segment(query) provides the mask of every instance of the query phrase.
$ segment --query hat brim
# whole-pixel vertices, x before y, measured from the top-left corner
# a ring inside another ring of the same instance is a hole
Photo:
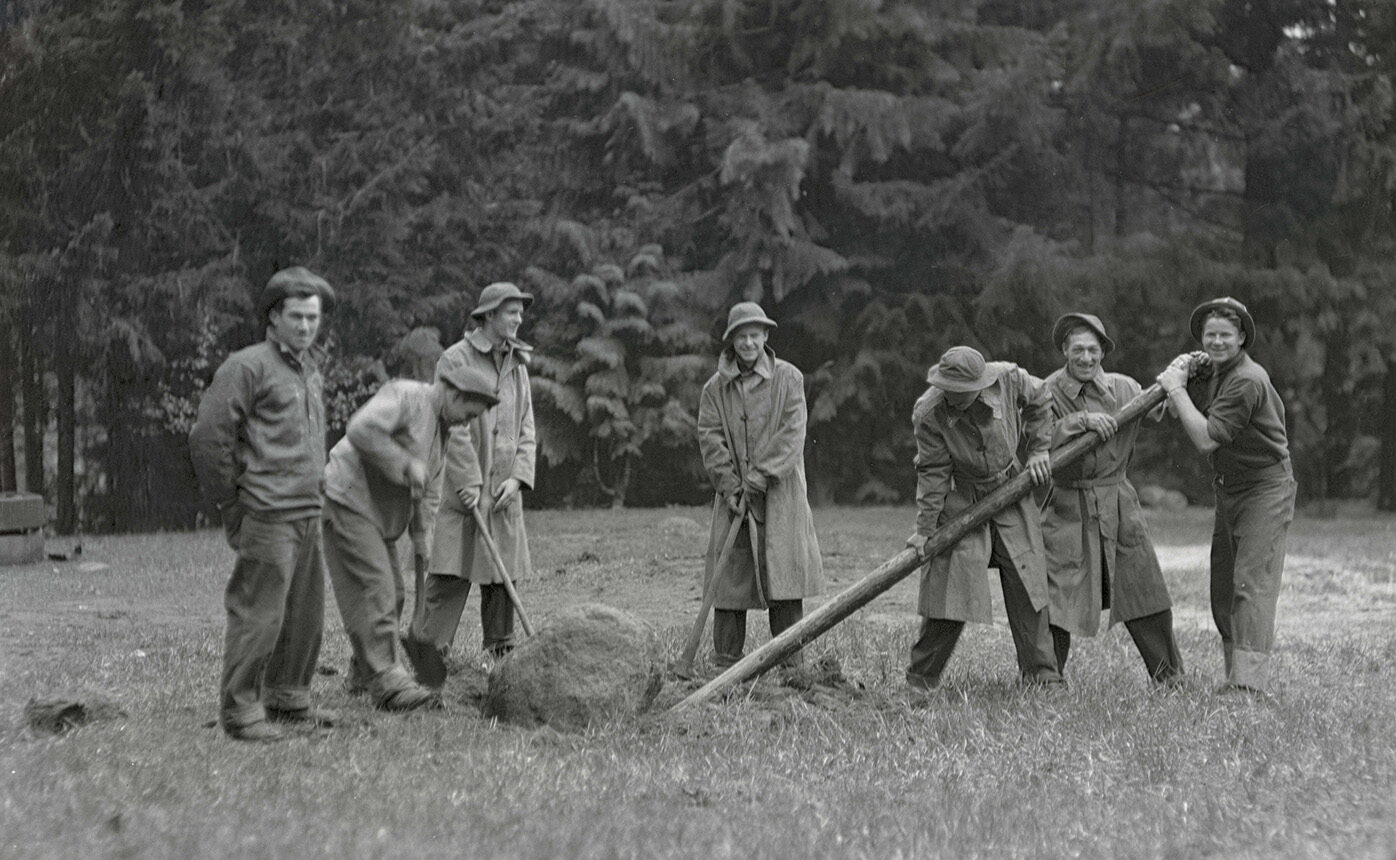
[[[1219,309],[1233,312],[1240,317],[1243,331],[1246,336],[1242,349],[1248,348],[1255,342],[1257,334],[1254,320],[1247,310],[1243,308],[1239,308],[1233,303],[1218,299],[1206,302],[1195,308],[1191,315],[1189,325],[1191,334],[1195,341],[1201,344],[1202,336],[1203,320],[1210,311]]]
[[[985,370],[975,380],[965,380],[949,379],[941,375],[938,363],[928,372],[927,383],[946,392],[963,393],[980,391],[992,385],[1000,376],[999,370],[986,365]]]
[[[518,293],[520,294],[506,296],[496,301],[480,305],[470,313],[471,318],[479,318],[491,312],[496,309],[507,301],[518,300],[523,302],[524,309],[530,307],[534,300],[533,295],[528,293]]]
[[[767,318],[763,317],[743,320],[733,323],[729,325],[723,335],[722,340],[725,343],[736,330],[746,325],[755,324],[763,325],[768,328],[775,328],[779,325],[774,321]]]
[[[1068,313],[1060,317],[1053,326],[1053,342],[1060,349],[1069,331],[1076,326],[1084,326],[1095,333],[1105,354],[1111,353],[1115,347],[1113,340],[1106,334],[1103,328],[1080,314]]]

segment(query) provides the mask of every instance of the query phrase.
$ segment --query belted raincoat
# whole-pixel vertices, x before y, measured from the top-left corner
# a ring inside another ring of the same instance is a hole
[[[752,470],[763,475],[767,483],[764,516],[766,598],[770,600],[798,600],[819,594],[824,589],[822,563],[807,493],[803,454],[807,417],[802,374],[795,366],[776,357],[769,347],[748,376],[743,377],[730,346],[720,354],[717,370],[704,385],[699,406],[698,437],[704,465],[716,490],[708,552],[709,566],[717,561],[731,516],[724,497],[738,490]],[[722,570],[713,572],[719,583],[713,606],[732,610],[762,608],[750,600],[751,590],[744,585],[754,578],[754,563],[749,553],[734,552]]]
[[[1126,475],[1139,429],[1138,421],[1120,428],[1117,434],[1073,464],[1054,474],[1052,493],[1043,512],[1042,522],[1051,590],[1050,623],[1073,634],[1091,636],[1097,632],[1106,593],[1109,597],[1109,625],[1145,617],[1171,608],[1171,601],[1145,522],[1138,495]],[[1129,376],[1101,371],[1092,380],[1082,383],[1060,368],[1046,379],[1054,416],[1053,448],[1087,432],[1083,416],[1088,412],[1112,414],[1140,393],[1142,387]]]
[[[912,413],[917,449],[917,533],[926,536],[1013,477],[1022,467],[1017,454],[1021,442],[1029,455],[1048,450],[1051,436],[1050,400],[1043,382],[1010,362],[988,362],[988,368],[998,376],[964,411],[951,407],[940,389],[932,385],[918,400]],[[988,568],[992,547],[989,522],[963,537],[951,551],[934,557],[922,570],[918,610],[926,618],[992,623]],[[1041,611],[1048,603],[1045,555],[1038,509],[1030,494],[992,517],[1034,610]]]
[[[496,350],[482,330],[476,328],[446,350],[438,361],[438,371],[456,362],[476,368],[492,380],[499,403],[465,426],[453,428],[446,448],[444,480],[435,521],[429,570],[431,574],[466,578],[477,584],[502,584],[482,541],[475,541],[475,523],[456,492],[463,486],[480,486],[480,506],[511,578],[517,582],[531,575],[532,567],[524,521],[522,494],[517,494],[502,508],[493,508],[493,497],[502,483],[511,477],[518,480],[523,490],[531,490],[535,479],[536,437],[527,365],[533,348],[517,340],[509,342],[502,351]],[[473,445],[476,457],[468,456],[468,447]]]

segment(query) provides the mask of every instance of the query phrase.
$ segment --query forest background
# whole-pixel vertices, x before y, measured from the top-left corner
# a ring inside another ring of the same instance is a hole
[[[463,332],[480,287],[508,279],[537,294],[522,335],[537,346],[533,388],[541,443],[536,505],[697,503],[707,492],[693,434],[698,388],[713,368],[724,310],[736,299],[758,299],[779,322],[771,346],[805,371],[809,406],[808,472],[815,502],[882,503],[909,500],[914,486],[909,410],[939,352],[963,342],[1044,375],[1061,363],[1048,334],[1059,312],[1082,309],[1102,315],[1120,347],[1108,365],[1146,382],[1189,342],[1187,313],[1200,300],[1223,294],[1243,299],[1260,322],[1254,351],[1284,396],[1297,475],[1306,501],[1365,496],[1396,510],[1396,3],[1380,0],[739,0],[0,0],[0,487],[45,493],[60,533],[192,527],[200,512],[185,441],[202,389],[225,355],[262,337],[249,309],[273,271],[300,263],[328,277],[341,298],[322,339],[332,437],[387,374],[406,373]],[[1172,427],[1142,435],[1134,475],[1209,501],[1205,462]]]

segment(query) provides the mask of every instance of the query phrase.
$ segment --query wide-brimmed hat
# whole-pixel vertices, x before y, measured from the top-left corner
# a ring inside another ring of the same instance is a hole
[[[1071,330],[1078,326],[1084,326],[1095,333],[1105,354],[1112,352],[1115,346],[1113,340],[1108,336],[1101,320],[1095,315],[1077,312],[1069,312],[1058,318],[1053,327],[1052,333],[1053,343],[1060,348]]]
[[[1245,337],[1244,349],[1253,345],[1256,337],[1256,328],[1253,318],[1244,304],[1231,297],[1220,297],[1202,303],[1193,310],[1190,319],[1190,330],[1194,339],[1201,343],[1204,320],[1208,312],[1219,309],[1231,311],[1239,316]]]
[[[294,266],[277,271],[269,280],[258,299],[258,313],[263,321],[269,321],[269,313],[284,299],[293,297],[298,298],[317,295],[321,298],[321,313],[328,313],[333,309],[336,299],[335,292],[328,282],[320,276],[301,266]]]
[[[949,392],[968,392],[982,390],[993,384],[999,376],[998,369],[990,368],[980,352],[968,346],[954,346],[947,350],[941,357],[938,363],[930,368],[927,375],[927,382],[936,387]]]
[[[441,369],[439,375],[441,380],[462,393],[478,398],[491,407],[497,404],[499,400],[489,379],[482,371],[460,361],[460,363],[451,363]]]
[[[487,286],[482,290],[477,306],[471,313],[472,318],[481,317],[496,309],[505,302],[511,300],[521,300],[525,309],[533,303],[533,296],[520,290],[515,284],[508,282],[496,282]]]
[[[729,312],[727,327],[722,338],[725,343],[737,328],[747,324],[756,323],[772,328],[777,327],[777,323],[766,316],[759,304],[754,302],[742,302],[733,306]]]

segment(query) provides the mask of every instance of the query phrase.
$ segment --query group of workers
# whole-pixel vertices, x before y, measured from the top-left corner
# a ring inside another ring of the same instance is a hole
[[[441,354],[432,383],[393,379],[357,411],[326,460],[321,377],[310,350],[335,294],[326,280],[299,266],[274,274],[258,304],[266,340],[233,354],[220,366],[203,398],[189,441],[204,495],[218,508],[237,560],[224,597],[228,616],[218,722],[232,739],[264,742],[284,736],[278,722],[334,726],[339,716],[309,698],[323,630],[325,567],[351,644],[348,685],[388,712],[441,707],[440,691],[420,683],[404,658],[400,630],[405,591],[395,544],[405,532],[428,574],[406,639],[446,653],[453,643],[472,582],[479,586],[483,647],[497,658],[513,649],[514,612],[500,566],[521,579],[532,569],[520,495],[533,486],[536,448],[528,371],[531,349],[517,334],[532,297],[509,282],[486,286],[471,314],[475,327]],[[988,361],[971,346],[952,346],[928,372],[928,387],[914,407],[917,518],[909,545],[920,553],[935,530],[1024,470],[1047,493],[1022,497],[922,567],[918,609],[922,620],[905,678],[914,696],[936,688],[966,623],[992,621],[987,569],[997,568],[1022,679],[1030,684],[1062,684],[1072,636],[1094,636],[1103,610],[1127,627],[1153,682],[1176,685],[1186,676],[1173,632],[1170,599],[1134,487],[1126,475],[1139,424],[1118,425],[1113,414],[1142,391],[1137,382],[1102,366],[1115,347],[1099,317],[1069,312],[1052,329],[1064,365],[1042,381],[1012,363]],[[715,492],[707,565],[713,608],[713,665],[727,667],[743,657],[747,611],[766,610],[773,637],[802,619],[804,602],[823,590],[822,562],[807,493],[803,456],[807,417],[802,373],[766,344],[775,323],[756,302],[731,307],[716,371],[702,388],[697,441]],[[1212,457],[1217,501],[1211,560],[1211,603],[1226,662],[1222,691],[1265,691],[1287,529],[1296,499],[1281,402],[1266,373],[1247,353],[1256,336],[1254,320],[1241,302],[1225,297],[1201,304],[1190,325],[1207,358],[1182,354],[1156,379],[1168,396],[1154,416],[1175,415],[1191,443]],[[1054,470],[1050,450],[1087,432],[1102,440],[1078,461]]]

